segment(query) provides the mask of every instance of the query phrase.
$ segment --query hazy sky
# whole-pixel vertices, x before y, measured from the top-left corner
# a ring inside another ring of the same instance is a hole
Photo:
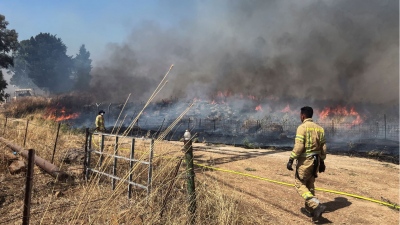
[[[190,17],[194,14],[194,5],[188,1],[173,1],[151,0],[121,0],[117,1],[101,0],[87,0],[83,1],[77,0],[60,1],[48,0],[0,0],[0,14],[5,15],[6,19],[9,23],[8,29],[15,29],[19,35],[19,41],[24,40],[43,32],[49,33],[55,35],[63,40],[67,47],[69,55],[76,55],[81,44],[85,44],[87,48],[90,52],[95,62],[104,51],[107,43],[119,43],[123,41],[134,28],[144,21],[154,21],[165,27],[169,27],[174,26]]]

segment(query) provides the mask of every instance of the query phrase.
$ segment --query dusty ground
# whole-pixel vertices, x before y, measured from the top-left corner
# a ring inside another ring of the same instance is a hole
[[[394,203],[399,203],[399,165],[379,161],[371,159],[332,155],[328,155],[326,161],[326,172],[319,175],[316,182],[316,187],[355,194],[378,200],[386,199]],[[252,206],[244,209],[244,213],[251,213],[258,221],[262,220],[264,224],[309,224],[311,220],[299,211],[304,204],[303,200],[297,193],[294,188],[238,175],[217,171],[204,171],[197,176],[210,176],[224,184],[223,188],[241,198]],[[286,165],[290,152],[286,151],[258,149],[247,149],[228,146],[207,146],[203,144],[195,144],[194,154],[196,158],[195,162],[211,165],[215,167],[232,170],[293,184],[294,178],[294,172],[286,170]],[[390,208],[379,204],[351,197],[317,191],[317,196],[328,208],[324,214],[320,224],[399,224],[399,211]]]

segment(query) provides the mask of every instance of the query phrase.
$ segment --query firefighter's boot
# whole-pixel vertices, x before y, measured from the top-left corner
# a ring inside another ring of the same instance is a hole
[[[306,202],[305,205],[305,209],[306,213],[310,216],[308,217],[313,217],[313,208],[308,206]]]
[[[325,205],[320,204],[314,209],[313,214],[313,221],[317,221],[321,216],[324,211],[325,211],[326,207]]]

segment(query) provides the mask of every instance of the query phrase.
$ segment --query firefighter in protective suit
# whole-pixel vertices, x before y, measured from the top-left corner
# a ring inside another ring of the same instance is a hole
[[[96,131],[101,132],[105,132],[105,128],[104,117],[105,112],[102,110],[100,110],[97,117],[96,118],[95,124],[96,126]]]
[[[305,208],[310,216],[312,216],[314,220],[318,220],[324,211],[326,207],[319,202],[315,195],[314,186],[315,179],[317,176],[317,172],[325,172],[325,166],[324,161],[326,157],[326,147],[324,129],[312,121],[313,110],[310,106],[302,107],[300,116],[302,123],[297,129],[295,140],[295,144],[287,165],[287,170],[293,170],[292,165],[295,158],[297,161],[295,176],[295,187],[297,191],[305,200]]]

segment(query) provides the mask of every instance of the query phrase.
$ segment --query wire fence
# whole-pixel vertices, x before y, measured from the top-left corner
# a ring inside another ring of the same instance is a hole
[[[256,136],[261,137],[265,140],[288,138],[294,139],[295,133],[299,123],[280,121],[253,120],[251,119],[243,120],[221,119],[212,119],[192,117],[187,117],[182,119],[175,129],[178,133],[182,133],[187,129],[197,133],[201,136],[210,136],[231,137],[243,138]],[[376,121],[372,123],[362,123],[358,124],[350,123],[336,122],[333,120],[330,122],[316,122],[325,129],[326,139],[332,141],[352,141],[366,139],[383,139],[399,141],[399,124],[387,124],[386,120],[380,121]],[[151,130],[159,133],[166,129],[174,120],[164,120],[159,121],[151,120],[141,120],[136,125],[144,130]],[[171,133],[167,138],[172,139],[181,139],[179,135],[173,137]],[[145,132],[137,132],[136,135],[145,135]]]
[[[41,124],[39,120],[34,122],[26,119],[6,118],[4,119],[0,119],[0,135],[5,138],[11,141],[15,144],[27,149],[31,148],[37,150],[36,154],[48,161],[53,163],[55,158],[63,158],[63,153],[57,150],[57,146],[62,143],[63,144],[68,141],[68,135],[60,135],[60,130],[68,131],[69,127],[61,123],[45,121]]]

